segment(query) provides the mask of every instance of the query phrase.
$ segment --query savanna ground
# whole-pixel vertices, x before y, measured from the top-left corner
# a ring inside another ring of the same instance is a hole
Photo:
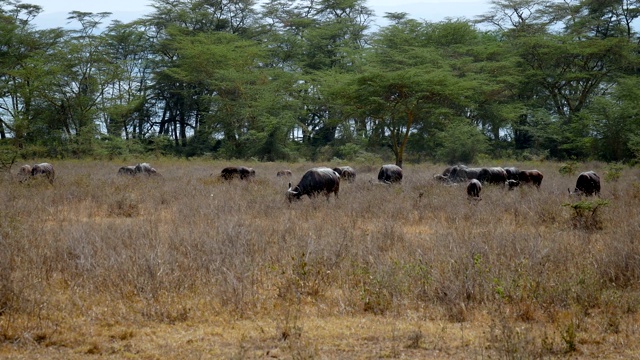
[[[511,191],[495,186],[484,186],[480,201],[467,201],[464,186],[444,186],[431,179],[445,167],[431,164],[406,165],[404,183],[393,186],[371,184],[380,165],[351,164],[359,171],[355,184],[342,183],[338,200],[321,198],[289,204],[284,197],[289,179],[275,178],[276,170],[291,168],[294,184],[312,164],[244,163],[257,169],[254,182],[221,182],[218,173],[228,162],[159,159],[151,162],[163,178],[117,177],[117,169],[127,162],[52,161],[58,173],[54,186],[41,180],[20,184],[8,173],[0,181],[0,359],[77,359],[94,357],[144,359],[202,358],[368,359],[391,358],[640,358],[640,169],[625,168],[616,176],[606,176],[606,163],[575,164],[574,174],[561,174],[559,163],[512,164],[524,169],[538,168],[545,176],[540,190],[524,187]],[[566,194],[580,171],[593,169],[603,177],[602,202],[580,203]]]

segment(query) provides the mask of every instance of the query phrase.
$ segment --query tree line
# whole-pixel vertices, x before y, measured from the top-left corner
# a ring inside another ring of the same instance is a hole
[[[376,156],[391,157],[400,167],[404,161],[473,162],[480,156],[531,159],[587,159],[634,162],[640,159],[640,79],[636,20],[640,14],[640,0],[493,0],[489,11],[471,20],[462,18],[433,22],[415,19],[406,13],[385,13],[389,25],[374,27],[375,14],[363,0],[269,0],[259,4],[253,0],[153,0],[152,12],[132,22],[109,21],[110,13],[70,12],[69,17],[75,28],[37,29],[33,23],[43,8],[15,0],[0,0],[0,147],[27,157],[70,157],[115,156],[153,152],[181,156],[206,156],[267,161],[306,159],[310,160],[355,159]]]

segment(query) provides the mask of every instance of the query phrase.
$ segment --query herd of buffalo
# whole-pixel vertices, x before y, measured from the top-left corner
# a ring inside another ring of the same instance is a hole
[[[537,170],[519,170],[513,167],[506,167],[470,168],[464,165],[455,165],[447,168],[440,174],[435,175],[433,179],[446,184],[454,184],[467,183],[466,192],[469,197],[479,199],[483,184],[493,184],[507,186],[510,190],[522,184],[540,187],[543,179],[543,174]],[[286,195],[287,199],[291,201],[299,199],[303,196],[314,197],[323,193],[329,200],[330,194],[338,195],[341,179],[350,183],[356,181],[356,172],[351,166],[342,166],[337,168],[317,167],[307,170],[297,185],[293,186],[290,182]],[[577,179],[574,191],[569,190],[569,194],[591,196],[600,194],[600,178],[594,171],[580,173]],[[18,180],[23,182],[35,177],[43,177],[53,184],[55,177],[55,170],[49,162],[32,165],[23,165],[18,172]],[[219,176],[225,180],[249,180],[255,177],[256,173],[253,168],[242,166],[230,166],[223,169]],[[388,185],[401,182],[403,178],[403,169],[396,165],[388,164],[380,168],[377,178],[379,183]],[[140,163],[136,165],[121,167],[118,171],[118,175],[131,176],[162,176],[156,170],[147,163]],[[293,173],[289,170],[282,170],[277,172],[278,177],[292,177]]]

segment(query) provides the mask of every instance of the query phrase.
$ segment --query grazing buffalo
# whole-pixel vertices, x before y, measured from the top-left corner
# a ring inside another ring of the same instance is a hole
[[[292,175],[292,174],[291,170],[279,170],[276,175],[278,176],[276,177],[291,177]]]
[[[30,165],[24,165],[20,167],[18,172],[17,175],[19,182],[24,182],[31,178],[32,168]]]
[[[341,167],[337,167],[333,169],[333,170],[339,174],[341,178],[346,180],[347,182],[352,183],[356,180],[356,172],[352,167],[348,166],[343,166]]]
[[[340,182],[340,175],[330,168],[322,167],[317,168],[312,168],[305,173],[298,184],[294,188],[289,182],[289,188],[287,192],[287,199],[291,202],[294,200],[299,200],[302,196],[307,195],[310,199],[322,193],[325,193],[328,201],[331,193],[334,193],[337,199],[338,195]]]
[[[255,177],[255,169],[242,166],[235,166],[233,167],[228,167],[224,168],[221,172],[221,177],[226,180],[230,180],[236,178],[243,180],[247,180],[251,178]]]
[[[467,196],[474,198],[479,198],[481,190],[482,190],[482,186],[481,182],[476,179],[471,179],[467,186],[466,192],[467,191]]]
[[[151,167],[150,164],[146,163],[140,163],[135,166],[135,175],[142,174],[149,176],[156,176],[160,175],[155,168]]]
[[[388,165],[383,165],[379,171],[378,176],[378,181],[383,183],[388,184],[399,182],[401,182],[403,177],[403,170],[399,166],[392,164],[386,164]]]
[[[601,189],[599,176],[593,171],[587,171],[589,172],[584,172],[579,175],[576,184],[574,192],[569,191],[570,194],[579,195],[585,194],[586,196],[599,195],[600,189]]]
[[[449,176],[451,172],[456,166],[449,166],[443,171],[441,175],[444,177],[449,177]]]
[[[136,166],[121,166],[118,171],[118,175],[127,175],[132,176],[136,175]]]
[[[471,179],[478,179],[479,174],[482,169],[480,168],[469,168],[464,165],[457,165],[459,166],[454,166],[449,175],[449,179],[453,182],[459,183],[460,182],[464,182]]]
[[[496,184],[500,184],[504,185],[507,181],[507,175],[506,171],[502,168],[498,167],[493,167],[489,168],[481,168],[476,179],[483,183]]]
[[[505,183],[508,185],[508,189],[511,190],[512,190],[520,185],[520,181],[511,179],[510,179]]]
[[[502,168],[504,169],[507,175],[507,180],[519,180],[519,171],[517,168],[513,167],[506,167]]]
[[[49,163],[40,163],[42,164],[37,164],[33,165],[31,172],[31,176],[34,177],[38,176],[42,176],[46,177],[51,184],[53,184],[55,177],[55,171],[53,167],[54,166]]]
[[[518,172],[518,179],[520,183],[534,185],[539,188],[543,179],[543,174],[537,170],[524,170]]]
[[[433,178],[437,181],[444,183],[449,183],[451,182],[450,178],[446,175],[440,174],[435,174]]]

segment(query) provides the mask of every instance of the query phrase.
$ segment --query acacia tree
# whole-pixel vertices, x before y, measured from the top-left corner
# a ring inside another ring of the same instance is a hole
[[[25,142],[34,141],[46,133],[46,125],[48,120],[40,110],[42,101],[38,95],[42,90],[49,74],[42,66],[48,62],[47,56],[60,42],[63,37],[63,31],[59,29],[41,30],[35,30],[32,21],[43,10],[38,6],[9,1],[3,1],[0,10],[0,139],[4,139],[11,135],[17,147],[22,147]]]
[[[478,113],[478,104],[492,93],[503,90],[490,84],[489,78],[497,74],[483,74],[491,66],[478,66],[483,61],[496,61],[469,51],[470,42],[479,36],[478,32],[455,21],[436,24],[408,19],[402,14],[390,14],[396,22],[378,32],[373,39],[373,45],[366,57],[367,66],[362,72],[351,77],[344,82],[343,87],[337,87],[333,97],[354,113],[372,120],[373,137],[387,143],[394,155],[397,165],[402,166],[410,137],[415,136],[431,137],[431,143],[437,142],[437,133],[447,130],[449,123],[460,124],[460,120],[466,121],[471,131],[479,134],[479,128],[471,126]],[[484,45],[478,42],[475,46]]]
[[[221,1],[195,0],[180,2],[164,0],[156,0],[153,5],[155,12],[148,16],[146,20],[150,26],[149,33],[156,45],[154,52],[156,56],[154,67],[156,68],[152,82],[154,91],[153,97],[161,110],[161,116],[157,121],[159,134],[170,135],[174,140],[176,145],[187,146],[189,136],[198,132],[209,110],[208,104],[201,101],[209,90],[200,86],[202,82],[190,83],[183,82],[183,77],[164,70],[172,68],[181,68],[180,60],[181,54],[178,50],[184,50],[185,39],[194,36],[219,32],[236,34],[246,38],[251,36],[255,12],[253,8],[255,4],[254,0],[231,1]],[[208,66],[215,67],[216,63],[209,63]]]
[[[517,90],[519,100],[526,107],[519,116],[514,116],[514,123],[521,135],[515,139],[526,142],[519,147],[535,146],[548,150],[553,157],[565,157],[569,156],[584,157],[591,153],[593,128],[589,122],[590,117],[580,115],[597,97],[606,96],[618,78],[634,67],[636,45],[629,40],[632,33],[630,24],[637,16],[637,9],[633,10],[630,1],[610,1],[606,2],[582,1],[553,2],[536,0],[493,1],[494,10],[480,19],[498,27],[504,35],[505,41],[520,58],[520,69],[526,81],[522,82]]]
[[[335,140],[338,127],[349,120],[327,95],[326,88],[335,78],[358,69],[361,64],[362,51],[367,41],[366,31],[371,24],[373,12],[367,8],[362,0],[335,1],[331,0],[315,1],[287,1],[273,0],[266,3],[262,12],[264,25],[269,30],[265,34],[272,65],[294,74],[294,83],[288,96],[299,106],[296,129],[292,129],[293,134],[301,134],[300,138],[296,138],[310,150],[313,158],[319,149]]]
[[[47,54],[46,62],[40,64],[44,71],[48,74],[38,94],[43,101],[43,110],[47,112],[53,132],[58,140],[70,141],[77,155],[91,152],[94,139],[104,130],[101,126],[100,115],[104,110],[101,106],[105,91],[116,75],[113,65],[107,55],[103,50],[104,37],[99,34],[99,28],[103,20],[110,16],[110,13],[100,13],[70,12],[69,20],[77,20],[80,25],[79,29],[65,31],[65,36],[58,46]]]
[[[152,115],[152,103],[149,97],[152,69],[152,43],[147,35],[148,30],[146,22],[137,21],[127,24],[115,21],[103,32],[104,42],[102,49],[111,61],[114,71],[113,81],[108,84],[101,102],[101,107],[105,110],[101,113],[103,122],[108,134],[114,137],[135,138],[143,138],[153,130]]]

